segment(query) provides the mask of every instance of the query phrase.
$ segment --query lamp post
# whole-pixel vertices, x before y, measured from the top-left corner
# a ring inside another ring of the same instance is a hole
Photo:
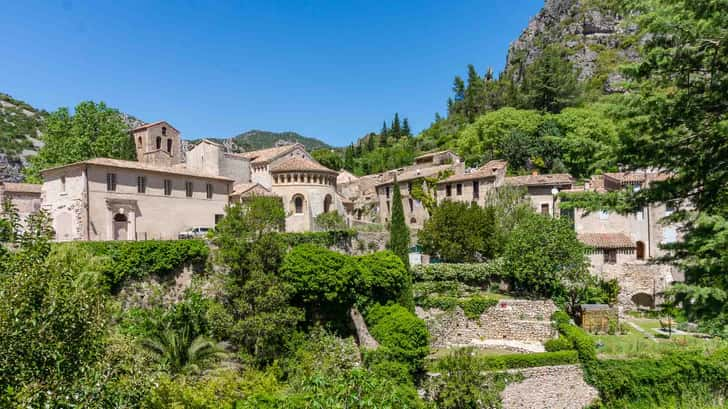
[[[554,187],[551,189],[552,201],[552,217],[556,218],[556,199],[558,195],[559,191],[558,188]]]

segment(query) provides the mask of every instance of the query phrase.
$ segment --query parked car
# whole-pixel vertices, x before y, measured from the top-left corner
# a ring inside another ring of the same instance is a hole
[[[179,233],[178,236],[179,239],[205,238],[210,230],[210,227],[194,227],[190,229]]]

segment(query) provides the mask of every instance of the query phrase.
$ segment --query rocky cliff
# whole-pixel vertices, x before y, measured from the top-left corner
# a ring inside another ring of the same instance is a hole
[[[29,156],[33,155],[42,144],[40,140],[40,129],[46,113],[35,108],[24,102],[15,99],[5,94],[0,93],[0,181],[11,182],[18,182],[22,180],[22,169]]]
[[[623,80],[617,72],[618,65],[635,61],[638,57],[638,53],[633,44],[636,28],[627,24],[617,8],[615,0],[546,0],[543,8],[529,23],[518,39],[511,44],[508,54],[505,72],[518,82],[522,80],[525,68],[537,58],[546,46],[555,44],[564,48],[579,74],[579,79],[607,93],[620,91],[619,83]]]

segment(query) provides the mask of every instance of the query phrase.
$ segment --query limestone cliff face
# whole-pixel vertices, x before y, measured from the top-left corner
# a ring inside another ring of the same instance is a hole
[[[636,33],[636,27],[627,25],[611,0],[546,0],[543,8],[530,22],[519,38],[512,43],[509,49],[505,72],[518,82],[522,81],[525,68],[533,62],[549,44],[561,45],[567,52],[570,60],[578,71],[580,81],[587,81],[606,92],[618,92],[621,79],[616,68],[621,64],[635,61],[638,57],[637,51],[631,44],[630,38]]]

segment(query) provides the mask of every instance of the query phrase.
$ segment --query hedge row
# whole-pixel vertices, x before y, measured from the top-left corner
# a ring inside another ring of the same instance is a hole
[[[679,352],[668,354],[658,359],[601,360],[585,367],[587,382],[599,390],[601,399],[600,407],[609,408],[638,407],[702,407],[706,403],[710,404],[728,398],[728,349],[723,349],[708,355],[694,351]]]
[[[455,281],[479,286],[483,286],[500,281],[506,277],[503,271],[502,264],[502,259],[496,259],[485,263],[440,263],[417,265],[412,268],[415,281]]]
[[[484,370],[489,370],[512,369],[560,365],[575,364],[579,362],[578,352],[572,350],[570,351],[564,351],[522,354],[507,354],[481,357],[480,362]]]
[[[103,272],[111,289],[116,290],[126,280],[143,278],[153,275],[164,275],[177,270],[186,264],[197,264],[206,262],[209,252],[209,248],[203,240],[175,240],[171,241],[155,240],[148,241],[114,241],[92,242],[59,243],[58,246],[78,246],[96,256],[103,256],[108,258]]]
[[[357,232],[354,230],[338,230],[334,231],[310,232],[304,232],[296,233],[292,232],[280,233],[283,240],[289,247],[295,247],[304,244],[311,244],[328,248],[333,247],[350,247],[351,240],[357,236]]]

